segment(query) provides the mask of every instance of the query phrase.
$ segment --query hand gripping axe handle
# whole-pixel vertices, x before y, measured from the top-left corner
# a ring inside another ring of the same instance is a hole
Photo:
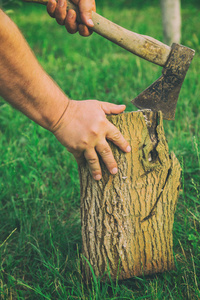
[[[151,37],[130,31],[118,25],[103,17],[95,12],[92,12],[92,19],[94,24],[93,31],[132,53],[146,60],[163,67],[162,73],[161,77],[134,99],[131,102],[137,107],[141,109],[150,109],[153,111],[162,111],[164,119],[174,120],[177,101],[180,90],[186,74],[195,53],[195,51],[187,47],[175,43],[170,47]],[[69,0],[67,2],[67,10],[72,9],[76,11],[78,22],[82,24],[78,7]],[[23,0],[26,2],[32,2],[46,5],[49,0]]]

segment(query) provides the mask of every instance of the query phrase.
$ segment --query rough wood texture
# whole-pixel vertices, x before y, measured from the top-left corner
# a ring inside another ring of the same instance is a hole
[[[109,117],[110,121],[119,128],[131,145],[132,153],[125,154],[112,144],[112,149],[118,163],[119,173],[114,176],[109,174],[102,163],[103,179],[98,182],[93,180],[86,165],[82,165],[79,169],[80,174],[81,194],[82,240],[82,254],[88,260],[97,276],[108,275],[108,268],[112,278],[124,279],[145,274],[150,274],[174,269],[172,230],[175,210],[180,184],[180,176],[181,170],[180,165],[174,154],[169,155],[168,146],[165,138],[161,113],[158,114],[157,123],[149,121],[148,113],[133,112]],[[85,260],[84,269],[87,281],[92,277],[89,265]],[[152,130],[154,124],[156,131]]]

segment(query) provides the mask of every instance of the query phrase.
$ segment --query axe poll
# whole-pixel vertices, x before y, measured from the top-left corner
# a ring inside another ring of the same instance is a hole
[[[176,107],[181,87],[188,69],[195,53],[193,49],[175,43],[170,47],[151,37],[133,32],[122,27],[114,23],[93,11],[92,14],[92,19],[94,24],[93,31],[130,52],[146,60],[162,67],[163,67],[162,74],[155,82],[134,99],[131,102],[140,109],[149,109],[153,111],[162,111],[163,118],[169,120],[174,120]],[[67,2],[67,10],[72,9],[76,11],[78,22],[82,24],[78,7],[69,0]],[[47,6],[48,0],[23,0],[27,2],[39,3]]]

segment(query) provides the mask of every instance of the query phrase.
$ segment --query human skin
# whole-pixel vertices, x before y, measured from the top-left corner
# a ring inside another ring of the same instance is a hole
[[[64,93],[42,68],[39,64],[27,43],[16,26],[4,12],[0,9],[0,95],[12,105],[41,126],[52,132],[55,136],[74,156],[79,164],[86,158],[92,175],[95,180],[100,180],[102,176],[101,170],[97,153],[101,156],[104,162],[111,174],[117,174],[117,163],[114,158],[107,140],[111,141],[119,147],[122,151],[127,152],[131,150],[129,145],[117,128],[106,119],[106,114],[116,114],[121,113],[125,110],[125,105],[119,105],[93,100],[78,101],[69,99]]]
[[[74,4],[78,5],[80,13],[80,17],[82,21],[82,24],[78,24],[76,21],[76,13],[75,11],[71,9],[67,12],[66,7],[67,9],[67,1],[65,0],[58,0],[58,2],[55,1],[57,0],[49,0],[47,6],[47,10],[50,16],[56,19],[57,23],[61,25],[65,25],[66,28],[69,33],[73,34],[79,31],[79,34],[83,36],[88,36],[92,33],[91,29],[94,25],[92,19],[92,11],[96,11],[96,7],[95,2],[94,0],[70,0],[75,3]]]

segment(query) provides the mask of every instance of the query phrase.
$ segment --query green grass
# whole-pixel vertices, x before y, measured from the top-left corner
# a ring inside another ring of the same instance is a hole
[[[177,270],[149,277],[135,278],[126,281],[100,283],[99,279],[94,279],[93,284],[89,287],[82,282],[80,269],[81,233],[79,205],[79,181],[77,167],[74,159],[56,140],[50,133],[41,128],[13,109],[1,99],[0,106],[0,252],[1,259],[0,278],[0,299],[135,299],[200,299],[200,191],[199,187],[200,177],[200,141],[199,137],[200,125],[200,16],[199,3],[195,1],[182,1],[182,18],[183,22],[182,43],[196,50],[196,55],[185,80],[177,107],[176,120],[172,122],[165,122],[165,130],[170,150],[175,152],[182,166],[182,188],[177,207],[174,226],[174,254]],[[161,68],[144,61],[94,34],[89,38],[83,38],[78,35],[70,35],[48,16],[43,6],[27,4],[20,7],[15,7],[11,17],[19,26],[43,67],[72,99],[97,99],[121,104],[126,103],[128,112],[134,109],[129,101],[160,76]],[[115,3],[104,1],[97,5],[100,13],[127,28],[162,40],[161,16],[158,1],[120,1]]]

